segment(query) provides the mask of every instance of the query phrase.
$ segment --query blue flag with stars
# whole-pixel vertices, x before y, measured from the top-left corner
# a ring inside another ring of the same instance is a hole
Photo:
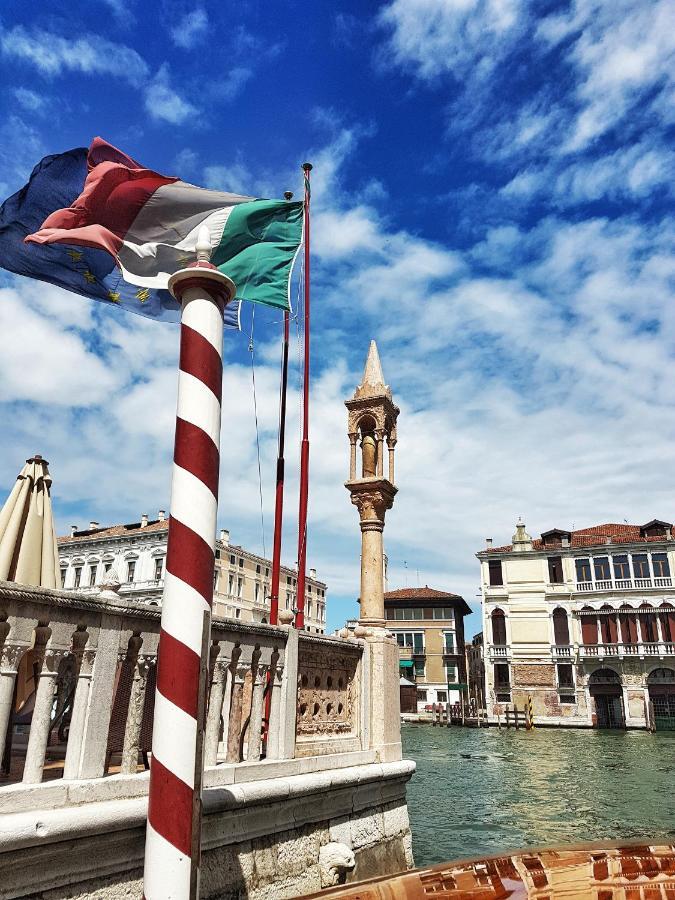
[[[59,244],[23,243],[26,236],[40,229],[46,218],[56,210],[69,207],[82,192],[87,172],[87,148],[78,148],[64,153],[45,157],[34,169],[27,184],[0,206],[0,267],[17,274],[44,281],[82,295],[155,319],[174,322],[180,322],[180,305],[167,290],[142,288],[124,281],[110,254],[102,250]],[[239,301],[234,301],[225,308],[225,327],[239,328]]]

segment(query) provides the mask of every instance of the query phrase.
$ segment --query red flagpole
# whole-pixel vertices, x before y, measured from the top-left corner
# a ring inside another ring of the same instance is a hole
[[[304,627],[307,533],[308,484],[309,476],[309,393],[310,371],[310,173],[313,166],[309,163],[303,163],[304,177],[305,204],[304,215],[304,264],[305,268],[304,281],[304,350],[303,395],[303,429],[302,434],[299,503],[298,564],[298,570],[295,627],[301,631]]]

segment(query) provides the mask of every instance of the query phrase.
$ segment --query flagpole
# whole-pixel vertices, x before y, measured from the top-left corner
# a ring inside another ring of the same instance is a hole
[[[282,535],[284,488],[285,460],[284,458],[288,370],[290,319],[289,311],[285,309],[284,315],[282,346],[282,366],[280,392],[280,408],[276,478],[275,511],[271,585],[270,608],[270,624],[277,625],[278,619]],[[283,195],[288,202],[293,198],[293,192],[287,191]]]
[[[159,646],[144,868],[144,900],[196,900],[199,895],[199,877],[202,804],[203,739],[205,716],[219,470],[224,306],[236,295],[236,285],[209,262],[211,250],[208,228],[201,227],[197,242],[197,262],[171,276],[168,289],[182,303],[178,392],[169,530]]]
[[[310,371],[310,173],[313,167],[311,163],[305,162],[302,166],[304,173],[304,339],[303,396],[303,422],[300,469],[298,552],[298,568],[295,627],[300,630],[304,628],[307,535],[307,517],[309,474],[309,393]]]

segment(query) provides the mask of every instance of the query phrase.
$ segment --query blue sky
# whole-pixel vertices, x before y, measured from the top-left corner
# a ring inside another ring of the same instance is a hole
[[[6,0],[0,15],[0,195],[13,193],[43,155],[86,144],[98,133],[156,170],[204,185],[267,197],[301,189],[300,163],[313,161],[314,297],[311,497],[309,561],[329,583],[329,625],[334,628],[355,612],[359,559],[358,518],[341,484],[349,471],[344,401],[358,381],[370,338],[377,338],[386,376],[402,409],[397,457],[398,497],[385,531],[391,587],[424,584],[460,593],[475,604],[479,570],[474,555],[488,536],[506,543],[520,514],[533,534],[552,528],[675,517],[671,474],[675,420],[672,220],[675,12],[666,0],[562,3],[515,0],[392,0],[380,3],[207,3],[107,0],[34,5]],[[51,461],[58,524],[129,521],[168,505],[178,331],[3,273],[0,277],[0,494],[8,491],[25,456],[40,451]],[[246,310],[243,334],[227,333],[220,518],[235,542],[262,551],[249,348],[251,312]],[[265,550],[271,547],[280,322],[277,314],[257,309],[254,334],[265,504]],[[298,347],[294,338],[288,466],[294,471],[299,436]],[[294,560],[297,479],[289,479],[284,558]]]

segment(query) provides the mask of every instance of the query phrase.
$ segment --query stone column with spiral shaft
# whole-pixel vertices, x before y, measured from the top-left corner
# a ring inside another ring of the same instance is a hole
[[[182,304],[178,393],[167,556],[158,659],[144,875],[144,897],[148,900],[198,898],[200,850],[203,748],[217,508],[221,411],[223,308],[236,294],[235,284],[209,262],[211,246],[207,227],[201,228],[197,243],[197,262],[171,276],[168,288]]]

